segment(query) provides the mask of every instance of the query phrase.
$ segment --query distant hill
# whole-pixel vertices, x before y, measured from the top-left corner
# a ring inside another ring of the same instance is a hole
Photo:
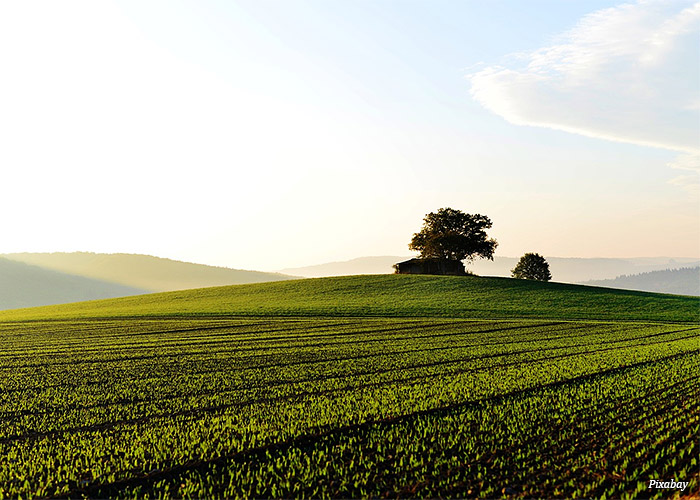
[[[372,256],[370,257],[362,257],[346,261],[341,261],[321,264],[303,267],[284,269],[279,272],[308,278],[373,274],[390,274],[394,273],[393,264],[410,259],[410,256],[399,257],[397,256]]]
[[[700,296],[700,267],[688,267],[679,269],[655,271],[631,275],[622,275],[614,279],[600,280],[593,280],[585,282],[582,284],[604,287],[655,292]]]
[[[50,270],[153,292],[168,291],[215,286],[285,280],[293,277],[280,274],[224,268],[184,262],[144,255],[132,254],[107,254],[80,252],[73,253],[17,253],[0,255],[0,257]]]
[[[58,272],[3,258],[0,258],[0,309],[11,309],[83,301],[96,299],[120,297],[148,293],[148,290]]]
[[[666,269],[700,265],[700,259],[660,257],[656,258],[573,258],[547,257],[554,281],[574,283],[613,278],[625,274],[633,274]],[[394,272],[392,264],[409,259],[411,256],[378,256],[376,257],[363,257],[341,262],[335,262],[311,266],[285,269],[279,272],[306,277],[320,277],[371,274],[390,274]],[[466,265],[467,269],[481,276],[496,276],[509,277],[511,269],[517,264],[519,257],[497,257],[492,261],[482,259]]]

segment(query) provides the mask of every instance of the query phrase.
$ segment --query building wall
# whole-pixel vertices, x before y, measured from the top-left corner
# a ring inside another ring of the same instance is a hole
[[[418,274],[441,275],[465,275],[464,265],[459,261],[441,259],[412,259],[412,260],[396,264],[395,266],[397,274]]]

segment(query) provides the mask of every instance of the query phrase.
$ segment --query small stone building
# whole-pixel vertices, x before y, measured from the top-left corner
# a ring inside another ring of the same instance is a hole
[[[417,274],[440,275],[466,275],[465,269],[463,263],[457,260],[430,258],[414,258],[409,260],[395,264],[394,267],[396,274]]]

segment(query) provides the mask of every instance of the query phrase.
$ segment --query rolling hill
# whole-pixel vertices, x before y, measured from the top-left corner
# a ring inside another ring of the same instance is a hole
[[[82,252],[72,253],[17,253],[0,255],[7,259],[59,272],[121,285],[151,292],[157,292],[247,283],[254,283],[292,279],[293,277],[280,274],[226,268],[190,263],[145,255],[131,254],[106,254]]]
[[[0,312],[0,320],[79,317],[190,316],[236,315],[241,316],[382,316],[405,317],[533,318],[657,321],[697,321],[700,317],[700,303],[697,298],[558,283],[546,283],[504,278],[401,275],[369,275],[284,281],[189,290],[22,310]]]
[[[45,305],[119,297],[148,293],[148,290],[138,288],[86,277],[67,274],[3,258],[0,258],[0,309],[24,308]]]

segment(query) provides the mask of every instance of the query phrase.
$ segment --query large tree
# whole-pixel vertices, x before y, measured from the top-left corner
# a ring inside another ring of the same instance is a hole
[[[520,259],[515,268],[511,271],[512,277],[520,279],[525,279],[543,281],[550,281],[552,276],[549,269],[549,265],[544,257],[536,253],[525,253]]]
[[[425,216],[423,226],[420,232],[415,233],[409,245],[409,249],[419,251],[421,258],[436,258],[462,261],[463,260],[473,261],[477,256],[493,260],[493,254],[497,244],[496,240],[488,238],[485,230],[492,227],[492,222],[488,217],[478,214],[467,214],[451,208],[442,208],[435,212],[431,212]]]

